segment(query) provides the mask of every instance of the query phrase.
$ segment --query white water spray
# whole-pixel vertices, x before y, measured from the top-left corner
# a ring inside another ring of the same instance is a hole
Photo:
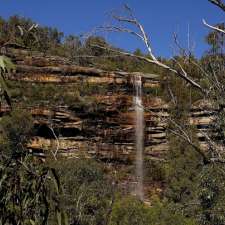
[[[135,112],[135,132],[136,152],[136,177],[137,183],[135,193],[140,200],[144,200],[143,181],[143,159],[144,139],[144,111],[142,103],[142,81],[141,76],[135,76],[134,79],[135,94],[133,104],[134,104]]]

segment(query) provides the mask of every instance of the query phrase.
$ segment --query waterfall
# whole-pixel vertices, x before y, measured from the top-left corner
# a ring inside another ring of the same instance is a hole
[[[144,139],[144,111],[142,103],[142,80],[141,76],[135,76],[134,79],[135,94],[133,104],[134,104],[135,112],[135,128],[136,158],[136,181],[137,181],[135,193],[137,197],[141,200],[143,200],[144,196],[143,185],[143,159]]]

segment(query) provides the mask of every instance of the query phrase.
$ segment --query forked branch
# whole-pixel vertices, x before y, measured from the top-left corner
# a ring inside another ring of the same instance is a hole
[[[178,76],[194,87],[198,89],[203,93],[206,94],[207,92],[202,86],[189,76],[187,72],[180,66],[180,70],[177,70],[164,63],[157,59],[158,58],[154,55],[148,35],[147,35],[143,26],[137,19],[133,14],[132,10],[126,5],[125,6],[125,10],[128,15],[128,17],[115,15],[112,15],[113,19],[115,19],[118,23],[119,21],[120,26],[115,26],[115,25],[103,27],[100,28],[107,31],[111,31],[127,33],[135,36],[139,38],[144,44],[147,50],[150,57],[144,56],[138,56],[134,54],[107,47],[100,46],[96,45],[94,46],[96,47],[117,53],[118,54],[124,55],[137,58],[137,59],[142,60],[148,63],[154,64]],[[130,27],[134,27],[131,30]]]

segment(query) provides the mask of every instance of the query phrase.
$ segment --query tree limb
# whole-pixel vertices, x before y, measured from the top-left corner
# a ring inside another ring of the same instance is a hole
[[[187,73],[184,73],[174,69],[167,65],[157,60],[151,59],[147,57],[143,56],[139,56],[132,53],[122,51],[101,46],[97,45],[92,45],[95,47],[96,47],[110,51],[115,52],[118,54],[124,55],[136,58],[140,60],[142,60],[148,63],[154,64],[166,70],[175,74],[183,79],[188,83],[189,83],[194,87],[198,89],[204,94],[208,93],[201,87],[201,85],[196,82],[191,78],[189,77]]]
[[[210,2],[215,5],[221,9],[225,12],[225,4],[220,0],[207,0]]]
[[[221,32],[225,34],[225,30],[219,28],[215,26],[209,25],[203,18],[203,24],[208,27],[219,32]]]
[[[188,75],[182,68],[181,71],[175,69],[165,64],[158,60],[156,56],[153,53],[151,46],[149,37],[147,35],[143,26],[137,19],[133,14],[132,10],[126,5],[124,7],[127,13],[128,13],[128,17],[120,16],[116,15],[112,15],[113,18],[120,23],[125,23],[129,27],[130,25],[134,27],[134,30],[133,30],[118,26],[109,26],[105,27],[105,30],[112,31],[125,32],[136,36],[141,39],[141,40],[144,44],[150,56],[150,58],[143,56],[138,56],[134,54],[126,52],[119,50],[112,49],[108,47],[98,46],[94,46],[99,48],[115,52],[124,55],[137,58],[141,60],[145,61],[148,63],[154,64],[166,70],[175,74],[181,78],[183,79],[194,87],[200,90],[203,94],[207,94],[207,91],[203,89],[203,88],[200,84],[195,81],[190,77]],[[135,29],[139,31],[138,32],[134,31]]]

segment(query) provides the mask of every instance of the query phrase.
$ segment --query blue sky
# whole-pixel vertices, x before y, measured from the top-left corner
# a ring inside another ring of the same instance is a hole
[[[220,22],[224,22],[224,14],[218,9],[206,0],[140,0],[79,0],[0,0],[0,16],[7,18],[12,15],[16,14],[31,18],[41,25],[53,26],[58,28],[66,34],[83,34],[91,31],[95,27],[105,24],[108,20],[107,14],[113,9],[120,9],[124,3],[127,3],[130,7],[134,9],[136,17],[141,21],[150,37],[155,54],[159,56],[168,57],[172,56],[173,52],[173,32],[178,33],[181,42],[186,48],[188,43],[187,39],[188,23],[190,28],[191,47],[193,42],[195,55],[200,56],[208,48],[204,41],[204,37],[209,30],[201,24],[203,18],[211,24]],[[140,48],[144,51],[144,47],[140,41],[135,38],[120,34],[103,34],[107,40],[117,46],[130,51]]]

